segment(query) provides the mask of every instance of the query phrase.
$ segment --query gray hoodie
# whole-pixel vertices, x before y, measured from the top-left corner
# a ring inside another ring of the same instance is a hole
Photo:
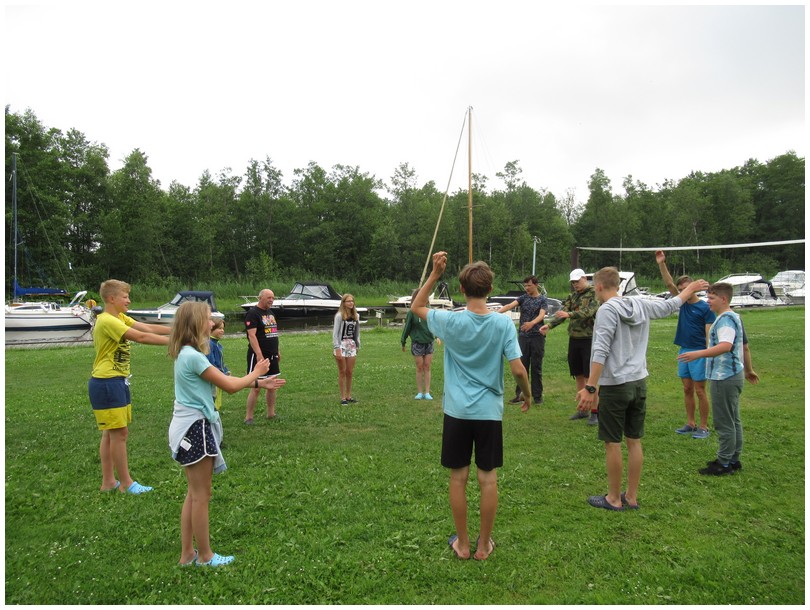
[[[599,380],[599,385],[611,386],[644,379],[648,376],[646,360],[650,321],[654,319],[664,318],[676,312],[684,304],[679,297],[668,299],[647,299],[635,297],[613,297],[600,306],[596,314],[591,355],[592,362],[602,364],[604,368]]]

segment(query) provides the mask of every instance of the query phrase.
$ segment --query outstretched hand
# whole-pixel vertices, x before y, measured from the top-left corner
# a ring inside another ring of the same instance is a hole
[[[659,264],[664,263],[666,262],[666,258],[665,254],[663,250],[657,250],[655,253],[656,262]]]

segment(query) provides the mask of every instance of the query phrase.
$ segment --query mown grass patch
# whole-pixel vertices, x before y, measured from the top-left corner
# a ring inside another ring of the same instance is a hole
[[[745,433],[744,470],[735,476],[706,479],[695,471],[716,454],[716,435],[702,442],[673,434],[684,418],[680,383],[675,375],[674,317],[653,323],[649,353],[649,397],[640,511],[623,513],[592,510],[585,496],[605,491],[604,451],[592,427],[566,419],[573,411],[573,381],[567,376],[565,328],[550,333],[544,366],[545,403],[525,414],[508,405],[504,423],[505,465],[500,472],[500,503],[495,532],[497,549],[488,562],[458,562],[446,546],[453,527],[447,502],[447,472],[438,464],[441,424],[442,346],[438,347],[433,373],[433,402],[415,401],[413,358],[399,349],[399,328],[364,328],[355,379],[356,407],[341,407],[328,333],[283,334],[281,369],[289,384],[279,392],[279,420],[243,426],[245,393],[225,397],[223,410],[227,472],[214,478],[210,536],[216,551],[236,555],[236,564],[217,571],[179,568],[179,512],[187,484],[170,457],[166,440],[173,399],[172,365],[161,347],[133,347],[133,423],[128,444],[132,476],[156,490],[142,497],[99,493],[98,432],[85,394],[93,350],[85,347],[6,351],[6,602],[13,604],[212,604],[394,604],[575,604],[799,604],[804,602],[804,314],[803,308],[743,312],[761,385],[746,384],[742,398]],[[225,339],[225,360],[236,373],[244,367],[245,339]],[[473,478],[469,488],[472,525],[476,523],[477,488]]]

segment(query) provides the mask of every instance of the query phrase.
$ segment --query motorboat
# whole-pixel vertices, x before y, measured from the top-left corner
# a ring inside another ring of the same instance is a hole
[[[218,311],[215,302],[214,293],[210,291],[179,291],[171,301],[154,309],[140,309],[130,310],[125,313],[136,321],[153,324],[172,324],[176,311],[180,305],[186,302],[205,302],[210,306],[212,313],[212,317],[217,318],[224,319],[224,314]]]
[[[786,270],[778,273],[770,280],[775,292],[776,296],[780,298],[784,296],[788,293],[799,289],[803,289],[805,282],[805,271],[801,270]]]
[[[449,293],[449,289],[446,282],[440,282],[437,287],[438,296],[436,290],[430,295],[428,306],[435,309],[452,309],[459,305],[452,300]],[[410,309],[412,297],[409,295],[400,297],[393,297],[388,301],[388,305],[394,308],[397,314],[406,314]]]
[[[5,306],[5,344],[10,345],[19,344],[87,341],[92,340],[92,330],[95,318],[93,311],[81,302],[88,291],[80,291],[65,305],[50,301],[13,303]]]
[[[778,297],[771,282],[763,278],[759,273],[738,273],[728,275],[719,279],[716,283],[729,283],[733,289],[733,294],[730,304],[731,308],[746,307],[767,307],[788,304]]]
[[[618,292],[619,297],[633,297],[646,299],[671,298],[670,292],[664,292],[657,294],[650,294],[646,288],[642,288],[637,285],[635,273],[631,271],[619,271],[620,281]],[[593,274],[586,274],[586,277],[591,285],[593,282]]]
[[[791,305],[805,305],[805,288],[803,284],[800,288],[792,288],[787,291],[783,297],[786,302]]]
[[[339,309],[342,295],[336,292],[330,284],[314,282],[297,282],[288,295],[274,301],[270,308],[276,319],[324,316],[334,316]],[[257,297],[243,297],[247,301],[240,306],[246,311],[257,305],[258,301]],[[368,312],[368,307],[355,307],[359,314],[364,314]]]

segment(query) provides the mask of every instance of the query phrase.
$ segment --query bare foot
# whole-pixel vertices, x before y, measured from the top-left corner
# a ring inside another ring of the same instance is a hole
[[[489,538],[487,547],[485,548],[480,544],[480,540],[476,551],[474,555],[474,559],[479,561],[486,560],[489,556],[495,549],[495,544],[492,538]]]

